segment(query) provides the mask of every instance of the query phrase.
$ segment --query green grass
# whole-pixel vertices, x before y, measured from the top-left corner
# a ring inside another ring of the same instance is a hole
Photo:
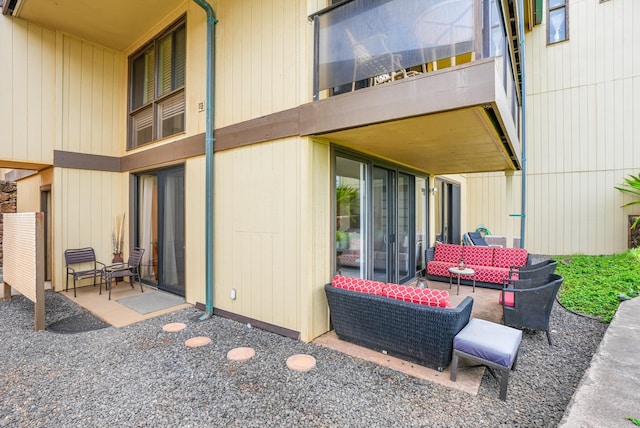
[[[556,272],[565,278],[558,294],[559,301],[569,310],[598,318],[603,322],[610,322],[613,318],[621,300],[632,298],[640,295],[640,248],[634,248],[620,254],[596,256],[576,255],[554,257],[558,262]]]

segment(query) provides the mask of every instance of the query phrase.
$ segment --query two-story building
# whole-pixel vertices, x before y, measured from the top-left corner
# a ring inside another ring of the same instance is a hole
[[[523,218],[508,215],[521,213],[524,126],[534,129],[549,97],[538,97],[523,121],[521,83],[526,72],[534,75],[541,52],[533,49],[525,66],[522,56],[525,33],[547,19],[543,2],[532,0],[354,0],[337,2],[265,0],[156,0],[96,2],[88,0],[0,0],[0,63],[5,64],[0,98],[0,167],[33,170],[38,173],[18,181],[18,211],[44,211],[48,214],[47,259],[52,285],[58,291],[64,283],[63,253],[66,248],[93,246],[102,260],[112,258],[114,224],[125,219],[125,255],[132,246],[145,247],[144,282],[184,297],[186,301],[222,315],[252,320],[261,326],[308,341],[330,329],[328,311],[322,287],[335,272],[399,283],[411,281],[424,266],[424,250],[436,241],[459,242],[461,233],[481,223],[516,237]],[[538,43],[541,25],[526,37]]]

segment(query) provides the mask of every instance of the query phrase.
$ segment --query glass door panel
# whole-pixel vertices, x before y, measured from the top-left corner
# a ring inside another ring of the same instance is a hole
[[[414,245],[414,236],[412,232],[414,225],[412,221],[414,200],[413,199],[413,189],[414,183],[411,176],[400,172],[398,176],[397,194],[396,198],[397,202],[397,241],[396,245],[397,251],[397,270],[398,282],[403,283],[412,277],[415,273],[411,267],[412,261],[415,256],[413,251]]]
[[[367,168],[366,164],[358,161],[341,157],[336,157],[335,173],[336,179],[335,183],[336,231],[335,241],[336,263],[336,272],[346,276],[364,278],[367,270],[366,219],[365,213],[366,201],[365,180]]]
[[[392,282],[394,277],[393,272],[394,267],[392,261],[394,234],[390,232],[393,231],[392,216],[393,210],[391,194],[393,189],[392,184],[392,171],[379,167],[373,167],[372,193],[373,211],[372,209],[373,233],[373,279],[378,281],[387,282]]]
[[[184,238],[185,234],[184,203],[184,173],[182,167],[178,170],[162,171],[160,175],[163,186],[160,200],[161,204],[160,218],[161,218],[159,257],[161,261],[161,281],[159,288],[184,296],[184,253],[185,245]]]
[[[141,274],[143,282],[164,290],[183,296],[185,292],[184,269],[185,228],[184,183],[184,167],[178,167],[138,175],[138,208],[137,241],[139,246],[146,250],[141,264]]]
[[[415,181],[415,259],[416,273],[421,271],[426,268],[425,251],[427,247],[427,205],[428,201],[427,192],[427,179],[417,177]]]
[[[158,182],[156,174],[144,174],[138,176],[138,246],[145,249],[141,265],[141,270],[142,280],[146,283],[152,285],[157,286],[159,274],[158,271],[158,230],[157,226],[158,222],[158,201],[157,192]]]

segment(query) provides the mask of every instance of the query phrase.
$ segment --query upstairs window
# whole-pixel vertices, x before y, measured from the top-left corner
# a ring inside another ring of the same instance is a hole
[[[568,0],[548,0],[547,29],[547,40],[548,44],[551,44],[563,41],[568,40],[568,15],[567,11],[568,7]]]
[[[135,54],[130,57],[129,64],[129,129],[128,148],[133,148],[185,131],[185,96],[184,92],[186,55],[186,27],[183,19],[146,45]]]

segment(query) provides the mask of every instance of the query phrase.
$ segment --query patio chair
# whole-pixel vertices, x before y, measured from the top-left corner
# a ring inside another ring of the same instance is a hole
[[[73,277],[73,285],[74,297],[77,297],[76,290],[76,281],[82,279],[93,278],[93,284],[95,288],[98,275],[100,278],[100,293],[101,291],[101,285],[104,280],[104,272],[105,264],[97,261],[94,249],[90,247],[75,249],[68,249],[64,251],[66,274],[66,283],[65,292],[68,291],[69,283],[69,276]]]
[[[463,235],[463,239],[464,245],[475,246],[489,246],[488,244],[483,237],[480,232],[468,232]]]
[[[515,278],[516,273],[518,275],[518,279],[526,279],[553,274],[557,266],[557,261],[549,259],[542,262],[534,264],[522,266],[511,266],[509,272],[508,278]]]
[[[503,323],[508,326],[542,331],[546,332],[549,345],[552,345],[549,326],[550,315],[556,295],[563,281],[563,277],[556,274],[550,274],[545,276],[526,279],[505,279],[505,286],[502,291]],[[508,299],[510,293],[513,299]]]
[[[140,284],[141,292],[144,292],[140,274],[140,265],[145,251],[143,248],[135,247],[130,252],[128,260],[126,264],[117,264],[105,267],[106,273],[107,285],[109,293],[109,301],[111,298],[112,280],[115,279],[129,277],[131,286],[134,289],[134,282],[137,278],[138,283]]]
[[[371,86],[392,81],[399,77],[407,77],[407,72],[401,63],[401,55],[392,53],[386,45],[385,40],[386,36],[383,34],[377,34],[358,41],[348,28],[346,31],[352,46],[354,58],[354,65],[352,85],[352,91],[355,90],[356,82],[366,79],[369,79]]]

